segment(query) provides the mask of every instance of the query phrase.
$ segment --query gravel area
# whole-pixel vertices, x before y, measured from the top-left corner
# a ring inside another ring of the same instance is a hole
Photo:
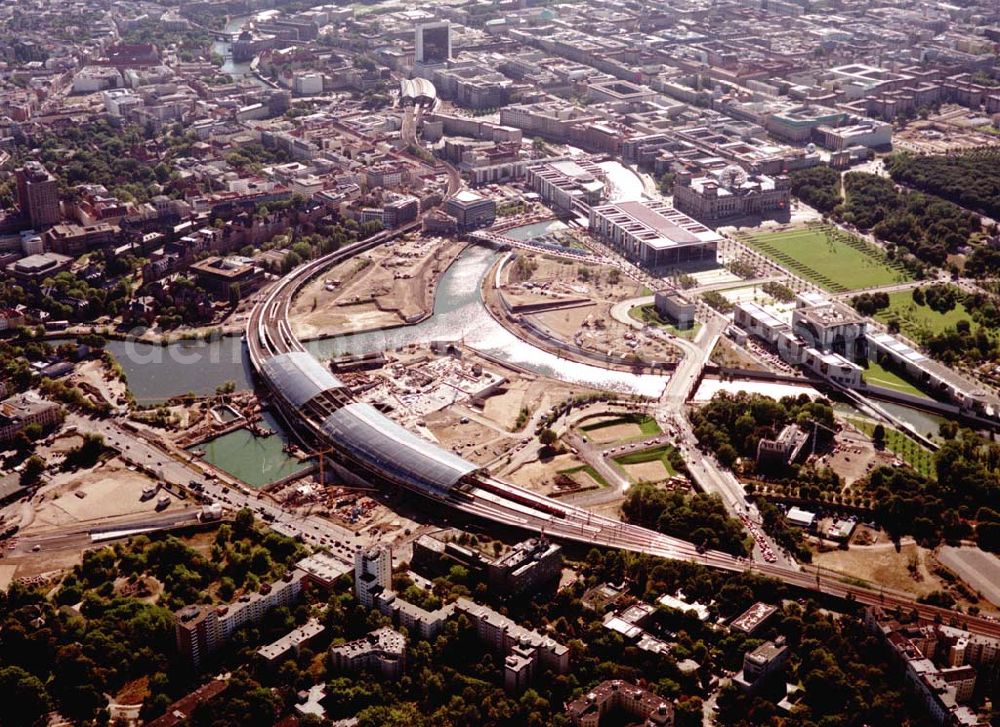
[[[974,547],[964,547],[942,546],[937,555],[939,561],[953,571],[973,588],[980,592],[985,598],[995,605],[1000,606],[1000,560],[997,556]]]

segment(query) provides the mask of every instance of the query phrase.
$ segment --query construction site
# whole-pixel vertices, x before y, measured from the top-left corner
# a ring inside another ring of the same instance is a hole
[[[484,286],[484,297],[492,313],[523,337],[543,347],[554,348],[562,355],[582,361],[597,360],[603,365],[628,369],[649,364],[669,367],[681,357],[679,351],[664,342],[617,320],[610,314],[613,305],[642,294],[641,287],[615,267],[595,265],[539,253],[518,253],[501,267],[497,287],[494,276],[487,276]]]
[[[294,332],[303,340],[328,335],[332,332],[352,333],[415,323],[430,313],[437,279],[465,247],[464,242],[420,235],[408,235],[388,244],[371,250],[331,268],[309,283],[295,300],[289,318]]]

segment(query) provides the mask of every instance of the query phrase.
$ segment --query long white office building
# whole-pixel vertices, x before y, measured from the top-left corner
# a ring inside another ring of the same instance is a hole
[[[721,236],[717,233],[683,213],[660,201],[626,201],[593,207],[590,212],[590,232],[615,247],[630,259],[650,267],[658,267],[696,261],[715,261]]]

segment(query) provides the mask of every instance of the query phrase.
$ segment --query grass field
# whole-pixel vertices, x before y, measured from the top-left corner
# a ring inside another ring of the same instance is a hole
[[[662,318],[656,310],[655,305],[635,306],[629,312],[630,317],[647,324],[656,326],[673,335],[693,340],[701,326],[699,322],[694,322],[689,328],[680,328],[672,322]]]
[[[900,375],[885,368],[875,361],[869,360],[868,366],[863,375],[864,380],[872,385],[881,387],[924,398],[931,398],[926,394]]]
[[[906,462],[918,472],[929,478],[936,478],[933,453],[913,440],[905,434],[892,427],[885,427],[885,449],[891,452],[902,460]],[[875,422],[868,419],[851,417],[847,420],[858,429],[871,437],[875,428]]]
[[[631,453],[613,458],[613,461],[622,466],[634,465],[657,461],[661,463],[666,471],[668,477],[676,475],[677,473],[670,460],[670,455],[673,451],[673,447],[669,445],[664,445],[650,449]]]
[[[818,225],[772,233],[740,234],[741,241],[803,278],[835,293],[877,287],[910,280],[909,274],[898,264],[888,260],[880,249],[859,238],[831,226]]]
[[[593,423],[580,426],[581,431],[591,432],[606,428],[618,426],[624,424],[634,424],[638,426],[642,436],[654,436],[662,433],[660,428],[655,419],[646,415],[638,414],[623,414],[623,415],[601,420]]]
[[[947,328],[953,327],[961,320],[971,321],[971,315],[962,303],[958,302],[954,308],[946,313],[941,313],[925,305],[917,305],[913,300],[912,291],[897,291],[889,294],[889,307],[878,312],[875,317],[885,323],[894,318],[899,319],[901,332],[917,342],[942,332]]]

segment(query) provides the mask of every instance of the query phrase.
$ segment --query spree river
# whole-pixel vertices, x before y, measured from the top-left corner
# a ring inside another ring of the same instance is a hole
[[[485,310],[480,293],[481,281],[501,254],[493,249],[473,245],[464,250],[442,277],[435,293],[433,316],[418,324],[380,331],[332,337],[311,342],[306,347],[319,358],[325,359],[350,353],[355,355],[397,349],[411,344],[424,345],[436,340],[460,341],[483,354],[544,376],[592,387],[653,397],[660,395],[667,381],[665,377],[612,371],[563,359],[523,341],[505,329]],[[211,341],[180,342],[162,346],[132,341],[109,341],[107,347],[125,371],[130,389],[140,403],[154,403],[190,392],[202,395],[210,394],[226,382],[233,381],[239,390],[252,387],[251,368],[244,343],[238,337],[224,337]],[[563,223],[546,222],[515,229],[505,234],[526,240],[561,228]]]
[[[436,291],[433,316],[418,324],[316,340],[305,345],[319,359],[327,359],[348,354],[360,355],[398,349],[412,344],[425,345],[433,341],[460,341],[470,348],[491,357],[543,376],[601,389],[653,397],[660,396],[667,381],[667,377],[615,371],[567,360],[529,344],[508,331],[487,312],[482,301],[480,287],[484,277],[502,254],[490,248],[469,246],[455,261],[442,277]]]

